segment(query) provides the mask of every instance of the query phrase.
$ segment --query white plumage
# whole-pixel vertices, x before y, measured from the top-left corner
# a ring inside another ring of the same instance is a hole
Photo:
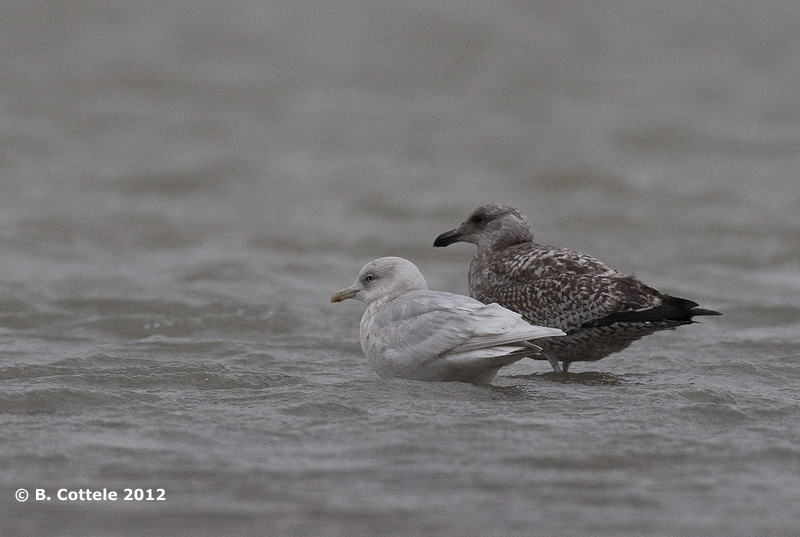
[[[461,381],[477,383],[488,383],[502,367],[541,351],[527,340],[564,335],[562,330],[531,325],[518,314],[496,304],[484,304],[467,296],[428,290],[425,279],[413,263],[400,257],[385,257],[374,260],[363,267],[354,285],[336,292],[331,299],[332,303],[355,297],[368,305],[360,324],[359,335],[362,349],[370,365],[380,376],[429,381]]]

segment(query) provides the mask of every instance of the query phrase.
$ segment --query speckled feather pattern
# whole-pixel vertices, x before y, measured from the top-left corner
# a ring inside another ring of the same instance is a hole
[[[543,246],[530,242],[496,250],[477,252],[470,265],[469,282],[471,296],[483,302],[496,302],[521,313],[529,322],[571,330],[620,310],[636,310],[655,307],[662,303],[662,294],[633,277],[620,274],[594,258],[565,249]]]
[[[528,220],[514,209],[503,205],[487,205],[477,209],[457,228],[439,236],[433,245],[443,246],[460,241],[474,243],[478,248],[471,262],[468,276],[471,296],[485,303],[495,302],[521,314],[525,320],[533,324],[561,328],[568,336],[537,341],[544,351],[536,358],[562,363],[565,370],[573,361],[595,361],[626,348],[635,341],[652,333],[691,323],[692,315],[718,314],[707,310],[693,310],[697,303],[663,294],[634,277],[620,273],[593,257],[564,248],[542,245],[535,242]]]

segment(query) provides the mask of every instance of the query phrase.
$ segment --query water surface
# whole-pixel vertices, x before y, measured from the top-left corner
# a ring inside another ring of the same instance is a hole
[[[538,4],[507,2],[120,2],[108,0],[75,4],[35,1],[0,7],[0,403],[0,512],[8,535],[548,535],[557,536],[796,535],[800,530],[800,393],[800,207],[799,7],[787,2],[705,4],[572,1]],[[586,251],[670,294],[690,298],[725,315],[641,340],[624,352],[556,376],[545,362],[524,361],[504,370],[491,387],[381,379],[368,368],[357,342],[360,303],[329,304],[330,293],[352,282],[363,263],[383,255],[401,255],[417,263],[432,288],[465,294],[470,245],[432,249],[432,240],[484,202],[509,202],[531,218],[538,240]],[[59,501],[57,490],[165,489],[164,501]],[[52,500],[17,502],[19,488],[46,490]]]

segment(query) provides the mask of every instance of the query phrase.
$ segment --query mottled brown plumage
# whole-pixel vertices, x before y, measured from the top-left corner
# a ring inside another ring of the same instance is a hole
[[[436,238],[433,246],[445,246],[460,241],[474,243],[478,247],[469,267],[469,284],[471,296],[485,303],[496,302],[521,314],[528,322],[562,329],[569,334],[565,337],[536,341],[544,350],[541,357],[549,360],[555,370],[560,370],[559,361],[566,372],[572,361],[594,361],[624,349],[634,341],[654,332],[693,322],[691,317],[701,315],[720,315],[714,311],[698,308],[695,302],[661,293],[632,276],[623,275],[593,257],[563,248],[535,244],[528,220],[514,209],[503,205],[492,204],[478,208],[459,227]]]

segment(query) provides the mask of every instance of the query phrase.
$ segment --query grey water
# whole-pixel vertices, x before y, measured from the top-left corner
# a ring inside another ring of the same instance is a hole
[[[0,5],[0,514],[4,536],[187,535],[779,536],[800,534],[800,41],[798,2],[635,2],[626,0],[345,2],[34,0]],[[470,244],[432,249],[433,239],[487,202],[508,203],[530,217],[539,241],[584,251],[671,294],[694,300],[725,315],[649,337],[597,363],[576,363],[568,375],[553,374],[545,361],[524,361],[503,370],[491,386],[382,379],[369,369],[357,343],[361,303],[329,304],[330,293],[352,283],[363,263],[386,254],[406,257],[417,263],[432,288],[466,294]],[[81,494],[105,489],[106,499],[80,499]]]

